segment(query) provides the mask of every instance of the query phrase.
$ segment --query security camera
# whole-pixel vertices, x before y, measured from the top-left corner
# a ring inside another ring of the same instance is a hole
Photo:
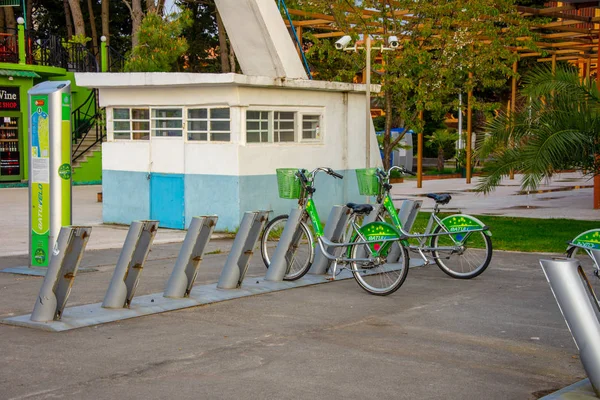
[[[395,48],[394,49],[399,47],[399,42],[397,36],[390,36],[388,39],[388,43],[391,48]]]
[[[345,35],[337,41],[335,42],[335,46],[337,50],[342,50],[352,41],[351,36],[347,35]]]

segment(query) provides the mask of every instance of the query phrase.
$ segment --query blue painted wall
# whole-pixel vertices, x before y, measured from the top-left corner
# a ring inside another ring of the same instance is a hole
[[[106,223],[113,223],[130,224],[133,220],[150,219],[150,195],[148,173],[141,172],[103,170],[103,180],[102,184],[103,192],[103,221]]]
[[[186,227],[191,223],[191,217],[202,215],[217,215],[219,218],[215,229],[219,231],[227,230],[232,230],[238,227],[240,222],[239,184],[240,180],[237,176],[193,175],[185,175],[185,205]]]
[[[297,207],[297,201],[288,199],[280,199],[278,193],[276,175],[247,176],[184,175],[184,204],[185,226],[188,227],[193,216],[206,215],[219,215],[216,231],[233,230],[237,228],[245,211],[264,210],[273,210],[272,216],[289,213],[291,209]],[[146,173],[103,170],[103,216],[104,222],[129,224],[133,220],[150,218],[150,184]],[[315,186],[317,190],[314,197],[321,219],[325,222],[333,205],[351,202],[365,202],[365,196],[359,196],[355,170],[336,171],[346,177],[341,181],[323,173],[318,174]]]

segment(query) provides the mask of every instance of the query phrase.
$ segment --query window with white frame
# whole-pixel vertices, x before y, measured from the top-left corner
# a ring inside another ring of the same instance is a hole
[[[302,140],[316,140],[320,139],[320,135],[321,115],[311,114],[302,114]]]
[[[181,137],[183,134],[183,113],[182,108],[151,108],[151,131],[153,137]]]
[[[252,143],[264,143],[269,142],[269,134],[270,128],[269,117],[269,111],[247,111],[246,116],[246,136],[247,142]]]
[[[128,140],[148,140],[150,133],[150,113],[148,108],[115,108],[112,110],[113,116],[113,135],[115,140],[125,139]]]
[[[295,120],[296,112],[286,112],[274,111],[273,123],[274,127],[273,132],[274,133],[273,138],[274,142],[295,142]]]
[[[188,141],[200,141],[223,142],[229,142],[231,137],[231,129],[230,108],[220,107],[218,108],[189,108],[187,114],[187,133]]]
[[[246,110],[246,143],[310,142],[316,142],[321,140],[322,113],[313,111],[306,112],[302,111],[278,111],[256,110]]]

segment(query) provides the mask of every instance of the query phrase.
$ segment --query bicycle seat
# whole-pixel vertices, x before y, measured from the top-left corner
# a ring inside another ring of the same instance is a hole
[[[451,199],[451,195],[449,194],[440,194],[430,193],[425,196],[432,199],[436,202],[436,203],[445,205],[449,203]]]
[[[368,214],[373,210],[373,206],[369,204],[363,204],[347,203],[346,206],[352,210],[354,214]]]

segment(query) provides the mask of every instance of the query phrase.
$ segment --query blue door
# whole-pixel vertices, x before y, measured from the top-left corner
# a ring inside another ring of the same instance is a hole
[[[176,174],[164,174],[152,173],[150,180],[150,215],[151,219],[159,221],[159,227],[178,229],[184,229],[185,224],[184,205],[184,176]]]

